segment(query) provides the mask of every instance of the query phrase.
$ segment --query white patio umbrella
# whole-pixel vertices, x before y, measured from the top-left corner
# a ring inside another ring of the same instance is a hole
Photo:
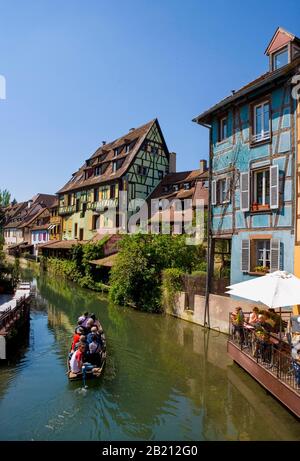
[[[255,302],[259,302],[264,304],[271,308],[278,308],[296,305],[296,304],[300,304],[300,279],[293,275],[285,271],[277,271],[272,273],[246,281],[235,284],[227,287],[230,290],[225,293],[235,296],[250,300]]]

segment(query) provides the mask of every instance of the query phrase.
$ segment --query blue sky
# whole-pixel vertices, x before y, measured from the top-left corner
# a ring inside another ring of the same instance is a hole
[[[268,61],[263,52],[278,25],[300,36],[300,4],[298,0],[245,2],[234,0],[221,1],[171,0],[113,0],[63,1],[51,0],[0,1],[0,74],[5,76],[7,84],[7,99],[0,102],[0,189],[8,188],[18,201],[27,199],[38,192],[55,193],[104,140],[110,141],[127,132],[129,128],[141,125],[155,117],[159,119],[169,149],[177,153],[177,170],[197,169],[200,158],[208,158],[208,131],[191,122],[192,118],[231,92],[267,70]]]

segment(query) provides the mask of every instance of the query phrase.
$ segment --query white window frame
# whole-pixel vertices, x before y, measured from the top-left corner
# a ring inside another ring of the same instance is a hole
[[[228,117],[226,116],[224,117],[222,117],[219,121],[219,142],[222,142],[228,138]],[[226,130],[225,134],[223,133],[224,129],[224,121],[226,121]]]
[[[258,245],[263,242],[264,244],[262,251],[263,256],[262,257],[262,267],[268,267],[269,269],[270,271],[271,265],[271,240],[269,239],[257,239],[256,241],[255,239],[256,251],[256,258],[255,265],[256,267],[259,266],[259,261],[261,261],[258,256],[259,256],[259,250]],[[267,252],[269,252],[269,259],[267,259]],[[269,247],[270,248],[267,248],[266,243],[268,243]],[[267,264],[267,262],[269,262],[269,267]]]
[[[270,139],[271,135],[271,122],[270,111],[271,109],[269,100],[266,100],[262,102],[253,106],[253,128],[252,141],[254,142],[258,142]],[[257,133],[256,124],[256,111],[260,106],[262,110],[262,129],[260,133]],[[266,131],[264,131],[264,108],[265,104],[269,106],[269,112],[268,110],[269,116],[268,123],[269,129]]]
[[[272,55],[272,70],[274,71],[279,69],[290,63],[290,55],[289,46],[287,45],[285,46],[276,52],[275,51]],[[275,67],[275,60],[277,56],[284,53],[285,52],[286,52],[288,57],[288,61],[287,64],[284,65],[279,67]]]
[[[263,193],[262,191],[263,199],[261,204],[262,206],[269,205],[270,207],[270,196],[271,192],[270,177],[270,170],[269,168],[267,169],[253,171],[254,176],[253,179],[253,189],[254,187],[253,201],[254,203],[258,203],[257,190],[257,174],[262,173],[263,173]],[[266,203],[266,175],[267,171],[269,174],[269,203]]]
[[[217,196],[218,194],[217,201],[219,204],[223,204],[228,202],[228,200],[227,193],[228,195],[227,186],[227,180],[226,178],[222,178],[218,180],[217,191]],[[223,184],[224,182],[224,190],[222,194],[221,190],[221,186],[220,188],[221,183]],[[224,196],[223,198],[223,194],[224,192]]]

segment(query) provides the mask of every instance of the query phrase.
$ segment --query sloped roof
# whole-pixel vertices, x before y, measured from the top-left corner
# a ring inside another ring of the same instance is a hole
[[[153,125],[157,124],[158,129],[160,129],[157,119],[155,119],[137,128],[132,130],[117,139],[98,148],[96,151],[78,171],[72,177],[57,193],[63,193],[111,181],[122,176],[127,171],[139,150],[143,142]],[[104,172],[98,176],[92,176],[89,178],[85,179],[85,171],[101,165],[107,166]],[[111,171],[113,160],[123,162],[116,172]],[[123,147],[128,144],[131,145],[129,153],[125,153]],[[114,152],[116,148],[120,149],[119,155],[115,156]],[[101,156],[105,157],[103,160]]]
[[[193,198],[197,187],[198,192],[197,194],[197,198],[203,198],[206,206],[208,202],[208,189],[201,186],[202,181],[208,180],[208,171],[202,172],[199,170],[191,170],[191,171],[172,173],[166,175],[150,195],[149,197],[149,201],[152,199],[169,199],[167,200]],[[163,188],[172,186],[173,185],[178,185],[179,189],[178,191],[170,190],[166,192]],[[180,186],[186,183],[191,183],[190,189],[186,190]]]
[[[281,48],[287,44],[287,43],[295,41],[299,43],[300,39],[293,34],[281,27],[278,27],[276,30],[265,51],[265,54],[268,55],[276,50]]]
[[[214,113],[215,113],[219,110],[225,110],[225,107],[229,105],[250,94],[250,93],[263,87],[263,86],[273,82],[282,77],[287,75],[293,71],[296,67],[300,65],[300,57],[290,63],[278,69],[273,71],[269,71],[263,74],[234,92],[232,95],[226,97],[193,119],[192,121],[202,124],[208,123],[209,124]]]

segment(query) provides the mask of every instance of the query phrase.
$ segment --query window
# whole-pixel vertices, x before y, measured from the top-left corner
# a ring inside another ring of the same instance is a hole
[[[72,198],[71,194],[68,194],[67,199],[67,205],[70,206],[71,206]]]
[[[277,52],[272,55],[272,69],[275,70],[280,68],[284,66],[289,63],[289,56],[288,47],[286,47],[281,50]]]
[[[129,153],[130,149],[130,144],[126,144],[128,145],[125,145],[125,153]]]
[[[270,169],[265,169],[267,170],[262,170],[254,172],[253,177],[253,206],[255,207],[256,205],[261,206],[270,206]]]
[[[221,204],[226,202],[227,196],[226,183],[226,179],[222,179],[218,181],[218,202]]]
[[[158,153],[158,147],[156,146],[152,146],[151,148],[151,152],[153,155],[157,155]]]
[[[118,156],[119,152],[118,148],[115,148],[114,151],[114,156]]]
[[[98,202],[99,198],[99,190],[98,188],[94,188],[93,195],[94,198],[93,199],[94,202]]]
[[[75,223],[74,228],[74,238],[77,238],[78,230],[78,225],[79,224]]]
[[[256,263],[255,267],[262,267],[270,269],[270,240],[258,240],[254,242],[256,247]]]
[[[102,190],[102,199],[107,199],[108,197],[108,190],[109,189],[105,188],[103,189]]]
[[[116,192],[116,188],[114,184],[110,186],[110,198],[115,198]]]
[[[93,215],[92,220],[92,230],[97,230],[99,228],[100,216],[98,215]]]
[[[227,117],[224,117],[219,120],[219,142],[223,141],[224,140],[228,137],[228,132]]]
[[[168,186],[163,186],[163,190],[162,188],[163,192],[168,192],[169,188]]]
[[[117,164],[114,160],[114,162],[112,162],[112,171],[113,173],[117,171]]]
[[[161,181],[163,178],[163,171],[162,170],[158,170],[158,177]]]
[[[190,188],[190,183],[184,183],[184,190],[189,190]]]
[[[253,132],[252,141],[257,142],[269,139],[270,137],[270,105],[268,101],[254,106],[253,113]]]
[[[179,190],[179,186],[180,185],[176,184],[172,186],[173,191],[178,191]]]
[[[101,173],[101,167],[99,166],[98,165],[95,169],[95,176],[99,176]]]
[[[138,165],[137,170],[138,174],[142,176],[147,176],[148,172],[148,168],[140,165]]]

